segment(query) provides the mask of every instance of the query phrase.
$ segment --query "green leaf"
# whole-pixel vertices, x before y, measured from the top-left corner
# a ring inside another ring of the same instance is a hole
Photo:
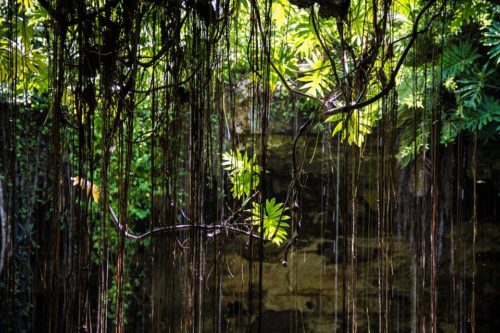
[[[492,24],[486,27],[484,32],[482,41],[485,46],[492,47],[488,50],[488,54],[491,60],[495,61],[498,65],[500,62],[500,22],[494,21]]]
[[[267,199],[264,205],[264,210],[261,214],[261,204],[254,202],[252,203],[252,207],[249,211],[251,214],[249,218],[252,224],[259,227],[258,230],[260,233],[261,219],[262,214],[262,223],[264,230],[264,237],[271,239],[272,243],[279,246],[287,237],[287,233],[286,228],[290,227],[286,221],[290,219],[290,216],[285,213],[289,209],[285,207],[283,203],[276,203],[276,199],[272,198],[271,200]]]
[[[495,69],[488,69],[488,63],[486,63],[480,71],[476,71],[472,70],[462,79],[458,81],[460,84],[460,88],[456,90],[458,94],[460,99],[466,107],[474,109],[482,100],[483,96],[483,90],[487,85],[487,79],[495,73]]]
[[[231,189],[231,193],[234,198],[240,199],[245,196],[249,196],[253,190],[255,190],[259,184],[259,175],[262,169],[256,162],[256,156],[254,156],[250,159],[245,151],[244,156],[238,151],[234,152],[230,151],[223,154],[223,160],[222,164],[223,168],[229,172],[229,178],[232,186]]]
[[[479,104],[477,108],[473,109],[466,109],[463,115],[464,122],[464,126],[467,130],[471,131],[481,130],[493,122],[500,122],[500,102],[492,97],[485,95],[483,101]]]
[[[450,47],[446,48],[443,57],[443,70],[446,77],[454,76],[464,71],[467,67],[474,63],[475,60],[479,58],[479,55],[476,48],[468,41],[461,41],[457,44],[451,45]]]
[[[361,146],[364,141],[366,136],[371,133],[371,129],[376,119],[373,111],[369,112],[360,110],[354,110],[349,115],[343,114],[339,114],[328,117],[325,121],[337,123],[333,130],[331,135],[334,136],[341,131],[342,135],[342,141],[346,140],[350,144]]]
[[[301,90],[306,90],[307,94],[315,96],[322,99],[325,95],[324,90],[329,88],[332,85],[328,78],[331,76],[331,66],[321,57],[315,53],[311,59],[306,59],[306,63],[300,65],[305,69],[303,72],[305,75],[299,78],[298,77],[298,81],[306,83],[301,86]]]

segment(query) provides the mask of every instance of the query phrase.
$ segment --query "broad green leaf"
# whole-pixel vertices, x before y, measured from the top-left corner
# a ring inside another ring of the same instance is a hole
[[[272,243],[279,246],[286,239],[287,235],[286,229],[290,226],[286,221],[291,218],[286,214],[287,208],[283,207],[283,203],[276,203],[276,198],[271,199],[267,199],[264,204],[264,211],[261,212],[261,205],[255,202],[252,203],[252,207],[249,211],[251,215],[249,218],[253,225],[258,226],[258,230],[260,233],[261,219],[262,216],[262,223],[264,230],[264,237],[271,239]]]

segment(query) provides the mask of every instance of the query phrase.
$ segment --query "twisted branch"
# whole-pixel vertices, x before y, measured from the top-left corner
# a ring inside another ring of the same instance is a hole
[[[157,227],[147,232],[138,235],[128,231],[122,223],[119,220],[110,203],[108,207],[111,219],[114,225],[120,233],[123,233],[126,238],[135,241],[140,242],[150,237],[158,236],[163,234],[167,234],[175,232],[191,230],[198,230],[209,231],[213,232],[206,235],[211,238],[217,235],[223,231],[231,231],[258,239],[260,239],[260,237],[250,231],[243,230],[230,225],[229,222],[233,220],[236,214],[236,213],[223,221],[219,224],[181,224],[169,226]],[[264,238],[265,242],[271,239]]]

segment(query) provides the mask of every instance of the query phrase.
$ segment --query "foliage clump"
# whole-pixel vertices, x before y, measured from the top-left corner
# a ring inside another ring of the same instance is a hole
[[[223,153],[223,168],[228,171],[231,185],[231,194],[236,199],[244,199],[243,206],[245,206],[251,201],[252,207],[246,211],[251,215],[247,219],[250,224],[258,227],[258,232],[261,232],[261,225],[264,228],[263,233],[264,237],[271,240],[274,244],[279,245],[287,238],[287,233],[286,229],[290,225],[284,221],[291,219],[286,213],[287,209],[283,203],[277,203],[275,198],[266,199],[264,205],[255,200],[250,200],[249,196],[257,191],[259,184],[259,180],[262,169],[257,163],[257,156],[248,157],[247,152],[242,155],[240,151],[236,150]]]

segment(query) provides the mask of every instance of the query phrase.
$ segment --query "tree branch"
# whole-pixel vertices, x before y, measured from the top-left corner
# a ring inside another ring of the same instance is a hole
[[[390,79],[388,83],[379,93],[372,97],[368,99],[353,105],[347,105],[339,107],[323,112],[319,114],[319,118],[323,118],[340,113],[347,112],[361,108],[369,105],[375,102],[389,93],[394,86],[395,88],[396,78],[403,64],[403,63],[416,40],[419,34],[418,26],[423,16],[431,6],[435,4],[437,0],[429,0],[426,4],[420,11],[417,16],[412,30],[411,38],[406,46],[393,71],[391,75]]]
[[[237,228],[227,224],[234,218],[234,214],[220,224],[203,224],[199,225],[193,224],[181,224],[154,228],[150,231],[137,235],[126,230],[125,226],[121,224],[110,203],[108,207],[113,224],[117,228],[119,232],[123,233],[126,238],[139,242],[140,242],[150,237],[181,231],[194,230],[213,231],[208,237],[214,237],[224,230],[229,230],[237,233],[247,235],[260,240],[260,237],[252,232]],[[265,238],[264,238],[264,240],[270,240]]]

